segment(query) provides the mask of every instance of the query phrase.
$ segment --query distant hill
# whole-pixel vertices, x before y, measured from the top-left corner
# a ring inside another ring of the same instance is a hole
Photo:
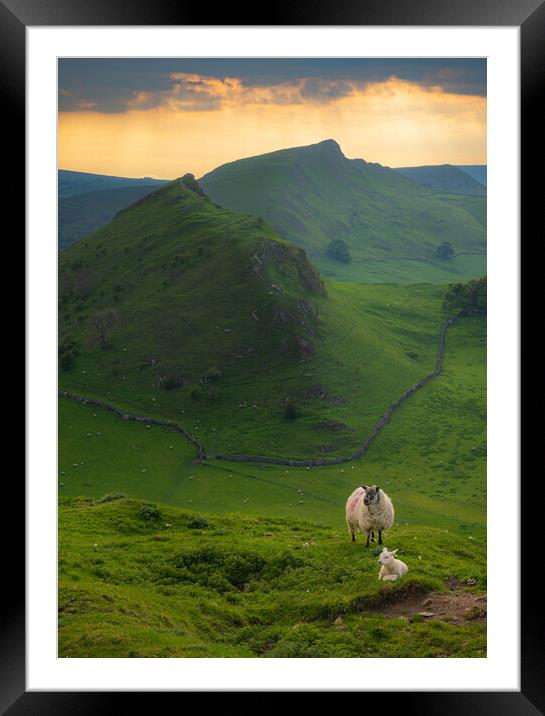
[[[487,165],[458,165],[457,168],[465,172],[470,176],[482,184],[486,187],[487,185]]]
[[[75,194],[59,198],[58,207],[58,237],[59,249],[63,249],[111,221],[115,214],[157,188],[157,184],[144,184],[135,186],[125,186],[118,188],[110,188]]]
[[[447,192],[466,195],[486,196],[486,187],[480,182],[475,179],[462,169],[451,165],[445,164],[446,165],[408,167],[396,168],[396,171],[406,177],[416,182],[421,186],[439,192]]]
[[[385,281],[408,282],[427,281],[442,282],[480,276],[485,273],[486,229],[475,217],[475,206],[468,212],[462,202],[454,202],[435,196],[427,189],[395,170],[359,159],[347,160],[336,141],[327,140],[317,144],[278,151],[225,164],[207,174],[199,181],[213,201],[235,211],[245,211],[266,218],[281,236],[304,249],[323,274],[343,280],[381,282]],[[327,254],[331,241],[343,240],[351,261],[340,261]],[[454,250],[453,258],[441,261],[436,258],[436,247],[444,241],[450,242]],[[478,198],[484,207],[485,196]]]
[[[106,189],[125,187],[147,186],[152,185],[157,187],[165,183],[165,180],[154,179],[149,177],[137,178],[131,178],[103,175],[65,170],[58,170],[58,196],[61,198]]]

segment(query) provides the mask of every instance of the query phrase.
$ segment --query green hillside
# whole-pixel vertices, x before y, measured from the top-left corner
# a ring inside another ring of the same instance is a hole
[[[466,195],[486,196],[486,187],[462,169],[448,164],[441,165],[395,168],[397,172],[414,181],[423,187],[433,191]]]
[[[192,189],[175,180],[117,216],[110,224],[60,254],[60,384],[63,389],[109,402],[133,412],[176,420],[205,442],[210,451],[311,457],[344,455],[355,450],[389,404],[435,366],[438,333],[444,317],[441,306],[443,287],[330,284],[327,292],[303,251],[283,242],[261,219],[220,209],[201,194],[196,182]],[[286,415],[290,402],[295,406],[296,420]],[[319,428],[323,425],[338,425],[338,429]]]
[[[58,170],[58,194],[59,198],[63,198],[79,194],[107,189],[137,187],[142,185],[159,187],[165,183],[165,180],[154,179],[150,177],[132,178],[96,174],[66,170]]]
[[[247,211],[267,219],[284,238],[304,248],[310,258],[324,275],[347,281],[383,282],[390,281],[407,283],[420,281],[443,282],[480,276],[485,273],[486,232],[481,223],[463,207],[435,196],[428,190],[391,169],[359,159],[347,160],[336,142],[328,140],[314,145],[283,150],[226,164],[205,175],[200,181],[209,196],[221,205],[236,211]],[[326,255],[330,242],[344,241],[351,256],[351,262],[336,261]],[[447,260],[436,258],[436,248],[445,240],[453,246],[455,256]]]
[[[59,198],[58,205],[58,243],[61,250],[78,241],[97,229],[103,226],[113,219],[116,213],[132,204],[158,187],[154,184],[144,184],[139,186],[112,188],[86,192]]]
[[[427,283],[403,284],[403,263],[391,261],[383,272],[400,276],[398,284],[323,281],[303,250],[288,243],[260,216],[236,213],[212,202],[190,174],[139,199],[104,226],[59,254],[59,388],[134,414],[178,423],[204,445],[206,457],[198,461],[195,445],[173,426],[128,419],[103,407],[62,397],[59,402],[59,656],[77,657],[485,657],[486,644],[486,318],[463,315],[446,333],[443,372],[398,407],[362,459],[317,468],[218,459],[219,453],[301,458],[336,458],[352,454],[371,433],[389,405],[436,368],[439,331],[449,313],[442,302],[447,286],[435,284],[434,261],[413,260]],[[350,542],[344,522],[344,504],[355,486],[378,483],[393,498],[397,520],[384,539],[410,567],[407,577],[395,584],[378,583],[377,551]],[[485,231],[486,218],[478,198],[446,193],[433,200]],[[397,187],[409,186],[416,203],[422,199],[421,188],[401,176]],[[377,169],[394,193],[387,170]],[[452,261],[473,260],[470,251]],[[442,271],[451,280],[459,280],[458,273]]]
[[[185,657],[189,656],[254,657],[439,657],[482,657],[486,655],[486,531],[485,327],[483,318],[463,318],[449,332],[443,375],[413,396],[393,417],[364,459],[350,464],[310,469],[229,463],[210,459],[196,465],[194,446],[168,428],[126,421],[105,410],[64,399],[60,401],[59,508],[59,655],[77,657]],[[410,567],[408,577],[398,584],[379,584],[375,549],[365,550],[361,536],[352,546],[344,522],[344,502],[355,486],[364,482],[381,484],[394,500],[397,521],[384,539]]]
[[[399,584],[378,583],[377,554],[350,543],[345,534],[316,523],[291,519],[257,518],[242,514],[215,515],[210,521],[186,510],[123,499],[99,503],[83,499],[61,501],[59,513],[59,657],[486,657],[485,602],[480,595],[485,584],[485,548],[482,543],[430,528],[399,527],[395,534],[402,546],[398,554],[409,566],[409,575]],[[440,618],[426,618],[417,614],[435,603],[445,610]],[[391,609],[401,607],[400,615]]]
[[[486,187],[487,185],[487,165],[458,165],[457,169],[458,168],[463,171]]]
[[[252,463],[234,463],[211,458],[195,465],[196,448],[181,435],[165,427],[127,421],[103,409],[62,399],[59,408],[59,490],[61,495],[99,498],[110,492],[121,492],[138,499],[149,499],[207,513],[243,511],[262,516],[297,516],[343,529],[345,500],[356,484],[380,484],[394,496],[399,520],[413,524],[426,524],[483,536],[486,516],[486,338],[484,318],[462,318],[448,333],[443,374],[414,395],[395,413],[362,460],[311,469]],[[349,402],[344,423],[317,419],[314,431],[297,420],[291,423],[291,431],[308,451],[307,434],[317,433],[323,444],[335,445],[348,432],[353,442],[361,443],[370,430],[357,422],[358,415],[366,410],[366,402]],[[264,452],[260,428],[246,425],[232,438],[234,451]],[[226,419],[212,431],[203,420],[193,426],[204,428],[195,431],[208,449],[213,448],[216,434],[233,430],[241,418],[226,410]],[[384,365],[384,371],[375,373],[374,382],[386,386],[389,364]]]

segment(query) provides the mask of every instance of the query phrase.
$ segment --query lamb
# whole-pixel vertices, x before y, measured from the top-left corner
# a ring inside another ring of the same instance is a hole
[[[352,535],[352,541],[355,542],[355,532],[365,532],[367,536],[366,546],[369,547],[370,538],[374,539],[374,531],[378,530],[379,544],[382,544],[382,532],[388,529],[393,525],[395,513],[391,500],[383,490],[374,484],[371,488],[363,484],[355,490],[348,499],[346,505],[346,520],[348,528]]]
[[[398,549],[390,551],[385,547],[380,556],[378,561],[381,566],[378,579],[385,581],[395,581],[407,573],[408,569],[407,565],[400,560],[395,558]]]

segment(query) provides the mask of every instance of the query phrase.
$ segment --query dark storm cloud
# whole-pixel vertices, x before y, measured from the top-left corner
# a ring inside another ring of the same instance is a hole
[[[294,88],[293,101],[330,102],[371,84],[385,81],[392,76],[427,87],[439,87],[446,93],[486,96],[486,59],[238,59],[234,58],[222,59],[67,59],[59,59],[59,111],[91,110],[106,113],[124,112],[132,108],[149,109],[163,105],[171,100],[176,101],[176,108],[182,111],[219,109],[223,98],[207,81],[216,80],[223,82],[228,78],[236,78],[242,91],[250,94],[255,90],[284,86]],[[276,95],[263,93],[264,101],[275,101]],[[285,101],[285,95],[278,94],[278,103]]]

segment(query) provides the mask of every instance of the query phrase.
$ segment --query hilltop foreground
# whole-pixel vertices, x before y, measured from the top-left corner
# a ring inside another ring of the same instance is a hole
[[[86,499],[61,500],[59,518],[59,657],[486,657],[485,554],[484,544],[437,529],[396,527],[396,544],[402,545],[398,554],[410,566],[408,575],[400,584],[378,583],[377,555],[360,544],[351,544],[347,534],[316,524],[293,519],[260,518],[239,514],[216,515],[208,519],[179,509],[111,496],[99,502]]]

